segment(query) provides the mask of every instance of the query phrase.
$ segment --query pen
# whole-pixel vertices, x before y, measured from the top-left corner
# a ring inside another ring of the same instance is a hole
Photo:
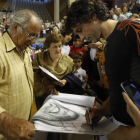
[[[90,124],[93,131],[93,126],[92,119],[90,119]],[[90,115],[89,106],[88,108],[87,106],[87,110],[89,117]]]

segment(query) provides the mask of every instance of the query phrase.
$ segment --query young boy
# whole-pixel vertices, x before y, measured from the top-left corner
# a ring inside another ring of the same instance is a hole
[[[86,52],[84,49],[83,44],[85,43],[80,39],[79,35],[75,35],[73,43],[73,46],[70,46],[70,55],[69,53],[70,57],[74,56],[72,55],[76,53],[81,53],[83,57],[84,58],[85,58]]]
[[[88,75],[87,75],[85,70],[81,68],[82,60],[83,60],[83,56],[79,53],[75,53],[72,57],[73,59],[74,65],[76,68],[76,70],[74,74],[76,76],[82,81],[83,85],[82,87],[85,89],[86,85],[87,85]]]

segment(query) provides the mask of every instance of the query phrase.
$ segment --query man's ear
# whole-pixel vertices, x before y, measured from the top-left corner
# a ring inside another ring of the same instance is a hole
[[[18,24],[16,22],[12,27],[12,33],[17,34],[18,30],[17,27],[18,29]]]
[[[97,19],[96,14],[93,14],[93,18],[92,16],[93,21],[97,21]]]

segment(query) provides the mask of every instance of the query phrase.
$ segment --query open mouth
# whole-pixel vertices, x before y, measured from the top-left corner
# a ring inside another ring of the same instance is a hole
[[[56,52],[56,54],[60,54],[62,52]]]

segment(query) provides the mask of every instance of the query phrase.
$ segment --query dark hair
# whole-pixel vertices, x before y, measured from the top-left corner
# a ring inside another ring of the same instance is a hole
[[[90,22],[90,21],[93,17],[94,13],[95,14],[97,18],[103,21],[105,21],[109,19],[110,19],[111,16],[109,10],[106,5],[105,3],[100,0],[75,0],[77,1],[73,2],[70,8],[67,13],[67,17],[65,25],[66,29],[69,29],[76,26],[78,24],[86,23]]]
[[[39,50],[41,48],[37,45],[36,44],[35,50]]]
[[[77,41],[75,40],[80,39],[79,35],[77,34],[73,37],[73,41]]]
[[[73,30],[69,29],[70,30],[65,30],[61,32],[61,35],[64,37],[67,35],[73,34]]]
[[[73,53],[72,59],[80,59],[82,61],[83,60],[83,56],[79,53],[75,53],[74,55]]]
[[[52,33],[48,35],[44,43],[45,48],[48,49],[49,48],[51,43],[56,43],[60,41],[61,41],[61,43],[63,38],[61,34],[54,34]]]

